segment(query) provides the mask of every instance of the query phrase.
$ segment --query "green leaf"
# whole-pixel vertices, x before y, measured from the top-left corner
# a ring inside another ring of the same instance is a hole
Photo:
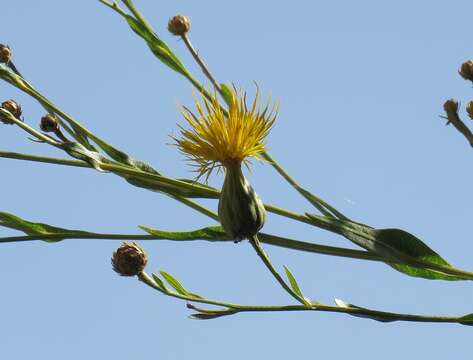
[[[164,231],[143,226],[138,226],[143,230],[152,235],[158,236],[164,239],[175,240],[194,240],[198,239],[207,240],[215,240],[224,238],[228,238],[227,237],[222,227],[218,226],[213,226],[199,229],[194,231],[184,232],[174,232]]]
[[[473,326],[473,313],[471,313],[461,317],[459,323],[463,325],[472,326]]]
[[[298,295],[302,298],[304,299],[304,296],[298,285],[298,284],[295,278],[288,268],[285,266],[283,266],[287,277],[291,286],[292,290]]]
[[[117,175],[124,177],[127,182],[137,187],[144,188],[148,190],[157,192],[161,192],[172,195],[177,196],[189,198],[212,198],[210,199],[218,198],[218,194],[217,190],[208,186],[199,183],[193,182],[187,179],[183,182],[192,183],[195,187],[192,189],[188,188],[184,188],[178,185],[173,185],[168,183],[160,182],[155,180],[149,181],[147,179],[129,175],[125,176],[118,174]],[[209,192],[210,189],[213,192]]]
[[[413,235],[403,230],[397,229],[375,229],[369,226],[363,224],[350,221],[324,217],[306,213],[306,216],[310,219],[317,225],[342,235],[354,243],[363,248],[386,259],[387,264],[397,270],[409,276],[418,277],[429,279],[454,281],[455,280],[471,280],[471,277],[458,275],[452,275],[435,267],[456,270],[448,262],[419,239]],[[429,265],[433,267],[429,269]]]
[[[92,134],[89,134],[89,137],[107,154],[114,160],[120,163],[126,164],[129,165],[134,165],[132,159],[125,153],[120,150],[117,149],[111,145]]]
[[[81,160],[85,161],[97,170],[103,172],[100,166],[102,162],[107,161],[107,159],[101,154],[97,152],[91,151],[86,148],[82,145],[78,143],[74,142],[69,142],[61,144],[61,148],[65,151],[72,157]]]
[[[151,32],[144,26],[134,18],[131,16],[127,15],[126,18],[127,21],[132,30],[139,36],[144,39],[147,44],[154,55],[166,65],[175,71],[184,75],[189,74],[186,68],[172,51],[156,34]]]
[[[90,235],[91,233],[84,231],[67,229],[53,226],[47,224],[41,223],[30,222],[12,214],[5,212],[0,212],[0,226],[1,226],[21,231],[27,235],[33,236],[38,235],[58,235],[66,233],[69,235]],[[65,238],[59,238],[52,240],[42,240],[48,242],[56,242],[60,241]]]
[[[220,84],[220,85],[222,92],[222,96],[224,100],[228,106],[232,106],[231,105],[233,101],[233,92],[230,86],[227,85],[223,83]]]
[[[160,273],[169,284],[171,286],[175,289],[177,293],[184,296],[188,296],[190,295],[188,291],[183,287],[179,281],[170,274],[164,271],[160,271]]]
[[[162,175],[150,165],[140,160],[131,160],[131,165],[137,169],[142,171],[145,172],[157,175]]]
[[[162,291],[167,292],[168,292],[167,288],[164,283],[156,274],[152,273],[152,277],[156,284]]]
[[[413,235],[405,231],[398,229],[381,229],[376,231],[376,241],[397,253],[401,254],[401,261],[404,256],[429,264],[439,265],[446,268],[453,268],[448,262],[419,239]],[[446,274],[439,271],[420,268],[415,266],[400,264],[389,264],[394,268],[408,275],[416,277],[420,277],[428,279],[457,280],[465,280],[465,277]]]
[[[355,317],[372,319],[373,320],[384,323],[397,321],[395,320],[397,319],[391,319],[384,317],[381,315],[378,316],[374,314],[373,315],[359,314],[347,313],[347,314]],[[345,308],[349,308],[365,310],[370,311],[369,309],[351,304],[344,301],[340,299],[335,299],[335,302],[338,307]]]
[[[198,313],[192,314],[188,317],[191,319],[196,320],[208,320],[218,318],[224,316],[231,315],[235,313],[234,311],[230,312],[228,311],[224,311],[226,312],[205,313]]]
[[[188,293],[189,295],[190,296],[196,299],[205,299],[205,298],[197,294],[193,293]]]

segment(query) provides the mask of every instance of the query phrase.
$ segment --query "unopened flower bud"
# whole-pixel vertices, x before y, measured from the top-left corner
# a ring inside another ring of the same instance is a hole
[[[466,80],[468,80],[473,81],[473,60],[468,60],[462,64],[459,70],[459,72],[460,76]]]
[[[11,60],[12,54],[10,47],[6,45],[0,44],[0,63],[8,64]]]
[[[40,125],[40,129],[44,132],[57,132],[59,129],[59,121],[54,115],[48,114],[41,118]]]
[[[177,15],[170,19],[168,23],[168,30],[174,35],[178,36],[182,36],[186,34],[190,29],[191,25],[191,23],[188,17],[181,15]]]
[[[446,101],[445,100],[444,106],[443,104],[444,109],[447,114],[457,113],[459,104],[458,103],[455,99],[450,99]]]
[[[134,242],[130,244],[125,242],[114,252],[111,260],[113,266],[113,270],[122,276],[134,276],[140,274],[144,269],[147,263],[147,256],[143,248]]]
[[[20,115],[21,117],[22,111],[21,106],[15,101],[11,99],[3,102],[2,101],[1,107],[6,110],[10,112],[14,117],[20,120]],[[5,124],[13,124],[15,123],[7,118],[0,116],[0,121],[1,121]]]
[[[225,180],[221,192],[218,207],[218,213],[221,224],[227,236],[237,241],[252,237],[257,234],[264,224],[266,216],[266,212],[263,203],[244,176],[239,165],[226,167]]]
[[[469,117],[473,120],[473,101],[469,101],[466,107],[466,111],[467,111]]]

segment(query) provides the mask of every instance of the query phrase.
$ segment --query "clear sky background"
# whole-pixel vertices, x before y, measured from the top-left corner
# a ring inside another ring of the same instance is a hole
[[[195,74],[201,75],[181,42],[166,32],[167,18],[182,12],[192,20],[191,39],[218,79],[254,91],[253,81],[281,102],[280,116],[269,138],[269,151],[299,182],[356,220],[379,228],[398,227],[415,234],[457,267],[473,270],[473,245],[471,235],[473,152],[463,137],[441,119],[443,101],[454,96],[464,104],[473,97],[472,86],[457,75],[459,65],[473,56],[470,1],[289,1],[140,1],[136,2],[160,34]],[[162,296],[134,279],[118,277],[111,269],[110,256],[120,243],[106,240],[70,240],[55,244],[34,242],[0,245],[0,359],[201,359],[372,358],[470,358],[473,329],[467,326],[394,322],[389,325],[333,313],[289,313],[243,314],[210,321],[191,321],[184,302]],[[188,166],[174,147],[167,145],[181,120],[176,103],[192,103],[192,89],[188,82],[163,66],[117,14],[95,1],[1,1],[0,42],[11,45],[16,66],[43,93],[93,131],[136,158],[144,160],[171,177],[193,177]],[[161,195],[132,187],[116,176],[88,170],[0,159],[0,210],[53,225],[102,232],[140,233],[137,224],[168,230],[189,230],[214,224],[206,218]],[[308,254],[266,246],[275,264],[290,266],[307,296],[329,304],[335,298],[380,310],[429,314],[461,315],[473,312],[473,285],[469,282],[446,282],[409,278],[383,264]],[[142,243],[150,256],[148,271],[166,270],[180,279],[187,287],[206,296],[241,303],[284,304],[293,302],[268,274],[249,244],[151,241]],[[255,164],[250,180],[264,201],[301,212],[313,209],[267,165]],[[352,247],[347,239],[270,214],[265,231],[330,245]],[[1,150],[56,156],[63,154],[45,145],[31,142],[17,127],[0,126]],[[22,104],[26,122],[36,125],[44,112],[38,104],[7,84],[0,83],[1,100],[15,98]],[[221,186],[221,175],[210,178],[210,185]],[[16,233],[0,229],[0,237]]]

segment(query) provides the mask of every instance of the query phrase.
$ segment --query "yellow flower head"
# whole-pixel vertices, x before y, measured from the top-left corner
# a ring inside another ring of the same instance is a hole
[[[198,115],[196,115],[186,107],[182,107],[182,114],[191,128],[187,130],[180,126],[181,130],[181,139],[174,138],[180,151],[188,156],[191,161],[196,164],[199,177],[204,175],[208,178],[212,171],[216,169],[239,166],[243,163],[248,166],[248,157],[254,157],[259,158],[261,153],[265,150],[265,139],[273,125],[278,111],[278,105],[269,107],[269,100],[263,108],[258,88],[250,108],[247,107],[246,98],[246,93],[232,89],[230,105],[227,114],[219,102],[217,94],[214,94],[210,100],[202,96],[203,105],[196,97],[195,104]]]

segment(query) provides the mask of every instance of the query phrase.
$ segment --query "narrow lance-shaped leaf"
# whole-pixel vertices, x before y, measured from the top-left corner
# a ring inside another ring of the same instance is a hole
[[[454,269],[448,262],[419,239],[413,235],[405,231],[398,229],[381,229],[375,231],[376,237],[376,241],[412,258],[428,264],[439,265],[446,268]],[[440,271],[431,270],[404,264],[390,264],[393,268],[411,276],[420,277],[430,279],[457,280],[462,280],[466,278],[459,275],[457,276],[443,273]]]
[[[396,321],[395,319],[391,319],[383,316],[374,314],[370,315],[366,314],[356,314],[348,313],[349,315],[361,318],[366,318],[381,322],[391,322]],[[364,310],[370,311],[369,309],[347,303],[344,301],[339,299],[335,299],[335,302],[338,307],[345,308],[350,308]]]
[[[72,157],[81,160],[85,161],[91,165],[95,169],[102,172],[105,171],[101,167],[101,163],[108,160],[100,153],[91,151],[87,149],[82,145],[78,143],[72,142],[68,142],[61,145],[64,151],[65,151]]]
[[[471,313],[461,317],[459,323],[463,325],[472,326],[473,326],[473,313]]]
[[[284,265],[284,269],[287,277],[289,281],[290,285],[292,289],[296,294],[302,298],[304,298],[304,296],[295,278],[288,268],[285,266]]]
[[[207,240],[215,240],[224,238],[228,238],[227,237],[222,227],[218,226],[207,227],[193,231],[185,232],[172,232],[155,229],[143,226],[138,226],[142,229],[151,235],[162,237],[163,239],[178,240],[194,240],[198,239]]]
[[[168,292],[167,288],[164,283],[157,275],[153,273],[152,276],[153,279],[156,284],[162,291],[167,292]]]
[[[184,75],[188,75],[188,71],[177,57],[171,50],[156,34],[152,33],[145,27],[134,18],[132,16],[126,15],[126,20],[133,31],[138,35],[143,38],[155,56],[165,64],[175,71]]]
[[[453,274],[447,272],[450,268],[453,273],[456,269],[419,239],[413,235],[403,230],[397,229],[375,229],[369,226],[363,224],[350,221],[321,217],[316,216],[312,214],[305,214],[318,225],[340,234],[359,246],[385,258],[387,263],[395,269],[409,276],[440,280],[463,280],[470,279],[471,277]]]
[[[189,317],[190,319],[199,320],[209,320],[225,316],[232,315],[236,313],[236,311],[220,311],[222,312],[204,313],[195,313],[190,315]]]
[[[189,292],[183,287],[179,281],[170,274],[164,271],[160,271],[160,273],[163,277],[169,284],[171,286],[175,289],[177,293],[184,296],[188,296]]]
[[[222,83],[220,84],[221,90],[221,94],[226,104],[229,106],[232,104],[233,98],[232,91],[230,87],[224,83]]]
[[[92,233],[84,231],[67,229],[53,226],[47,224],[31,222],[23,219],[15,215],[5,212],[0,212],[0,226],[1,226],[21,231],[27,235],[33,236],[36,235],[53,235],[58,234],[58,235],[66,233],[69,235],[88,235]],[[64,239],[59,237],[57,239],[51,240],[43,240],[49,242],[56,242]]]

